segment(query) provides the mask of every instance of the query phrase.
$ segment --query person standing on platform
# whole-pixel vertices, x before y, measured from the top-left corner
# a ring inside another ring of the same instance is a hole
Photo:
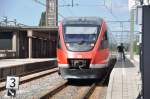
[[[125,61],[125,55],[124,51],[125,47],[124,48],[123,43],[122,43],[117,47],[119,54],[119,55],[122,60],[122,56],[124,61]]]

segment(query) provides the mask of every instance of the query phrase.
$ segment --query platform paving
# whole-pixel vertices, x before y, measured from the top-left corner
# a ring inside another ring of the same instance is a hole
[[[129,60],[128,58],[125,62],[122,60],[118,60],[116,64],[111,73],[109,82],[108,86],[106,99],[136,99],[139,94],[139,93],[141,90],[141,79],[140,77],[142,76],[138,76],[141,74],[138,72],[139,64],[139,60],[137,55],[134,60]]]

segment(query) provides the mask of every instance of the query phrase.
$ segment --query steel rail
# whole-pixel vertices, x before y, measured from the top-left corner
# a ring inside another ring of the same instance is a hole
[[[101,85],[102,89],[104,86],[105,85],[108,83],[109,77],[110,74],[112,69],[114,66],[112,64],[111,66],[108,70],[108,71],[103,79],[98,83],[94,83],[90,86],[91,87],[87,89],[81,98],[82,99],[89,99],[89,98],[92,94],[97,86],[97,85]],[[115,60],[114,61],[115,63]]]
[[[68,81],[66,81],[58,85],[49,92],[44,95],[39,98],[41,99],[49,99],[50,98],[59,92],[63,89],[67,87],[68,83]]]
[[[21,77],[20,78],[20,85],[26,83],[30,81],[35,80],[48,75],[55,73],[58,71],[58,68],[52,68],[52,69],[39,72],[37,72],[33,74],[28,75]],[[5,88],[6,82],[0,82],[0,91],[7,89]]]

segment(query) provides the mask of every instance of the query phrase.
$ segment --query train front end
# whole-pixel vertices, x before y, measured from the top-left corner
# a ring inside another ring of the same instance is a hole
[[[93,79],[102,78],[108,66],[108,62],[109,54],[108,48],[105,48],[101,49],[102,46],[100,46],[103,40],[104,33],[105,29],[105,24],[102,19],[98,18],[67,18],[62,21],[59,27],[59,34],[57,52],[57,58],[60,75],[65,79]]]

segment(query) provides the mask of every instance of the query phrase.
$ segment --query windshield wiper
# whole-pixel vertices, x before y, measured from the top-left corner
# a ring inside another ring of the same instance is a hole
[[[77,41],[78,44],[80,45],[86,42],[87,41],[82,40],[81,41]]]

